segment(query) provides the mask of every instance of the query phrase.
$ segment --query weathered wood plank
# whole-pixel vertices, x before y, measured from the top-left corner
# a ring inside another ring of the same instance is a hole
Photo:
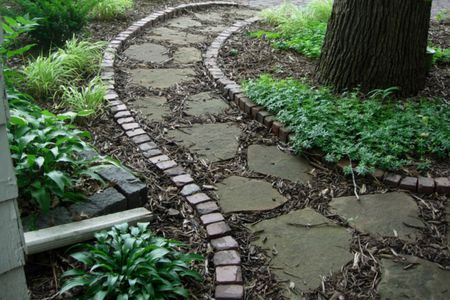
[[[85,241],[93,238],[95,232],[111,228],[114,224],[126,223],[133,224],[140,222],[150,221],[152,218],[152,214],[146,208],[138,208],[107,215],[62,225],[25,233],[25,239],[27,254],[33,254],[58,248]]]
[[[0,300],[22,300],[29,299],[25,275],[23,271],[22,267],[18,267],[0,275]]]

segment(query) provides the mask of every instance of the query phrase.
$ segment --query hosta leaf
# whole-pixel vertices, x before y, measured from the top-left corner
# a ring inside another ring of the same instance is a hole
[[[101,290],[97,292],[94,297],[94,300],[101,300],[105,299],[108,293],[109,292]]]
[[[20,126],[24,126],[28,125],[28,124],[27,120],[21,117],[12,115],[10,118],[9,123],[13,125]]]
[[[71,254],[71,258],[72,257],[76,260],[86,265],[87,266],[91,266],[93,263],[93,261],[90,255],[86,252],[79,252]]]
[[[56,171],[52,171],[46,174],[58,187],[62,192],[65,190],[65,186],[70,184],[70,180],[63,172],[54,170]]]
[[[90,283],[89,282],[86,278],[82,277],[76,277],[71,279],[70,279],[64,283],[61,289],[60,294],[61,294],[75,287],[82,286],[86,286]]]

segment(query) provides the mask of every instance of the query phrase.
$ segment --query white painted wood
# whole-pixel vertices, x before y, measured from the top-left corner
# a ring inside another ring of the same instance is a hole
[[[133,224],[140,222],[150,221],[152,218],[152,214],[146,208],[137,208],[117,213],[107,215],[93,218],[71,223],[34,231],[28,232],[25,233],[25,239],[27,254],[34,254],[70,245],[92,239],[95,233],[99,231],[111,228],[114,224],[126,223]]]

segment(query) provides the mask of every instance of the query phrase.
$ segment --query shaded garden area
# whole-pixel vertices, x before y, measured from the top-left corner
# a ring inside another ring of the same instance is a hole
[[[276,3],[255,0],[248,3],[163,1],[130,0],[28,1],[2,1],[3,42],[0,47],[9,112],[8,140],[19,192],[17,201],[25,238],[26,259],[25,272],[31,299],[409,299],[447,299],[449,274],[450,114],[450,13],[441,2],[401,5],[399,1],[318,0]]]

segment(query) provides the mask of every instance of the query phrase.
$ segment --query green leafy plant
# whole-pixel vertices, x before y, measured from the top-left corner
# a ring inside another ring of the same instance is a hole
[[[137,227],[129,227],[127,223],[114,226],[109,232],[103,232],[95,234],[96,242],[92,245],[88,244],[82,245],[83,251],[72,254],[73,258],[85,266],[81,269],[69,270],[62,275],[68,279],[64,284],[60,292],[63,293],[76,287],[84,287],[83,299],[168,299],[189,298],[189,293],[183,286],[183,278],[191,278],[198,281],[202,280],[200,274],[190,269],[190,264],[195,261],[201,261],[202,257],[195,254],[185,254],[175,249],[183,246],[180,242],[155,236],[147,229],[149,223],[138,223]]]
[[[98,168],[108,164],[118,164],[111,160],[100,156],[89,159],[81,158],[78,153],[93,149],[85,142],[90,136],[88,132],[76,129],[71,123],[76,116],[75,112],[57,115],[45,110],[40,109],[28,96],[9,89],[8,94],[11,118],[8,127],[8,136],[12,158],[15,166],[19,192],[23,198],[33,200],[39,208],[45,212],[58,201],[76,201],[84,198],[83,194],[76,190],[77,183],[84,178],[88,178],[103,182],[94,171]]]
[[[446,64],[450,63],[450,48],[432,47],[432,48],[435,52],[433,56],[433,63],[436,64]]]
[[[440,22],[442,21],[449,20],[450,20],[450,9],[443,9],[441,10],[440,10],[436,16],[436,20]]]
[[[96,77],[90,81],[88,85],[79,89],[75,87],[62,87],[63,91],[61,105],[70,109],[84,116],[91,116],[96,115],[103,110],[102,109],[106,92],[106,88],[102,81],[100,77]]]
[[[34,60],[29,62],[23,69],[24,79],[23,81],[26,91],[36,99],[43,100],[50,98],[57,102],[58,98],[62,95],[63,87],[80,85],[88,78],[94,76],[99,72],[102,55],[102,50],[104,46],[104,42],[98,42],[92,43],[88,41],[79,41],[75,38],[67,41],[64,48],[59,49],[48,56],[39,56]]]
[[[100,0],[94,7],[90,13],[91,17],[97,20],[111,20],[120,17],[124,17],[132,9],[134,4],[133,0]]]
[[[357,173],[365,174],[377,168],[392,170],[398,170],[417,161],[422,169],[425,164],[421,163],[428,157],[433,155],[444,158],[450,158],[450,110],[447,103],[439,100],[428,99],[421,101],[391,101],[389,96],[396,88],[374,92],[370,98],[361,100],[356,92],[336,96],[327,88],[314,89],[303,82],[292,80],[275,80],[268,76],[262,76],[258,79],[245,82],[243,86],[246,95],[255,102],[275,114],[276,118],[293,130],[294,134],[293,148],[299,152],[312,148],[321,149],[325,154],[328,161],[336,162],[344,158],[358,163]]]
[[[87,23],[89,13],[97,1],[93,0],[73,0],[69,1],[65,0],[11,0],[15,4],[11,9],[15,10],[9,13],[14,14],[26,14],[33,18],[39,18],[39,25],[37,30],[32,31],[31,35],[39,43],[47,46],[55,44],[59,45],[65,42],[67,39],[72,38],[73,34],[80,31]]]
[[[260,32],[250,33],[254,37],[263,37],[272,41],[272,45],[276,48],[281,49],[292,49],[310,58],[315,58],[319,57],[325,36],[328,20],[331,14],[333,0],[313,0],[304,8],[300,8],[285,0],[279,7],[264,10],[260,13],[263,21],[276,26],[276,32]]]

